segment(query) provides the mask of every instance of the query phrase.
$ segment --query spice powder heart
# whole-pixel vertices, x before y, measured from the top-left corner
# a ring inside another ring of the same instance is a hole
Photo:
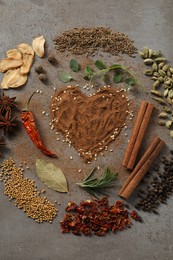
[[[52,124],[56,130],[61,132],[65,137],[65,141],[76,148],[78,152],[85,162],[88,162],[92,160],[101,152],[108,149],[108,144],[114,140],[125,124],[126,116],[128,112],[128,99],[124,91],[109,87],[105,87],[101,89],[89,96],[85,95],[78,87],[69,86],[55,92],[51,102]]]

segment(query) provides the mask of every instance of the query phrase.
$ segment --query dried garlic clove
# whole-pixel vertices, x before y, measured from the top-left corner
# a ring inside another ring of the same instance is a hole
[[[15,88],[19,87],[25,84],[27,80],[27,76],[25,75],[21,75],[20,68],[13,70],[9,70],[5,75],[1,84],[2,89]]]
[[[22,53],[17,49],[10,49],[12,50],[8,50],[6,53],[7,57],[10,58],[17,59],[21,59],[22,61]]]
[[[14,69],[20,67],[23,63],[24,62],[20,59],[6,58],[1,60],[0,61],[0,72],[5,72],[9,70],[10,69]]]
[[[171,127],[173,122],[169,120],[166,122],[166,126],[169,130]]]
[[[40,58],[44,56],[44,48],[45,40],[44,36],[39,36],[41,37],[38,37],[34,39],[33,39],[32,43],[32,47],[36,54],[36,55],[40,57]]]
[[[34,60],[34,56],[27,54],[23,54],[23,62],[24,62],[22,66],[21,67],[21,74],[24,75],[28,74],[29,73]]]
[[[22,44],[17,45],[17,49],[23,54],[28,54],[34,56],[34,52],[32,48],[29,44],[24,43],[20,43]]]
[[[34,60],[34,52],[32,48],[29,44],[22,43],[22,44],[17,45],[17,47],[21,52],[23,55],[23,64],[21,68],[21,74],[24,75],[28,73],[29,73],[31,67]]]
[[[8,89],[9,87],[9,83],[15,76],[16,78],[17,73],[18,75],[18,70],[20,69],[15,69],[13,70],[9,70],[6,72],[2,81],[1,84],[2,89]]]

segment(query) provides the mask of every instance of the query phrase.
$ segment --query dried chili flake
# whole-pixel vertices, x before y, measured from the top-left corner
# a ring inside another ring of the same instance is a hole
[[[93,234],[97,236],[101,236],[105,235],[109,231],[115,232],[119,230],[120,231],[126,228],[131,227],[132,224],[130,218],[131,216],[135,220],[139,220],[139,217],[134,209],[131,213],[126,209],[124,209],[124,205],[122,201],[116,201],[113,206],[109,206],[108,198],[106,197],[99,200],[90,200],[82,201],[79,206],[74,202],[69,202],[66,208],[67,213],[64,217],[62,221],[60,221],[61,228],[63,233],[68,233],[73,232],[71,233],[75,235],[79,235],[83,234],[87,236]]]

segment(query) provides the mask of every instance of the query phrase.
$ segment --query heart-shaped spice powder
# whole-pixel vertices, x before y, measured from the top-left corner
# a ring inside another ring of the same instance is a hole
[[[90,96],[85,95],[78,87],[69,86],[56,92],[52,99],[51,107],[52,115],[52,122],[56,130],[61,132],[65,137],[66,142],[75,147],[86,162],[90,161],[96,157],[98,153],[107,150],[109,142],[110,144],[120,132],[124,125],[127,113],[128,113],[128,102],[124,91],[108,87],[103,88],[94,93]]]

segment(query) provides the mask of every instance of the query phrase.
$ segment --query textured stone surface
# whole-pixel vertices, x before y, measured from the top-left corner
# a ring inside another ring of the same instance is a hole
[[[33,67],[27,85],[19,90],[9,91],[8,95],[16,95],[18,100],[24,105],[30,93],[37,89],[42,89],[43,95],[38,99],[33,97],[32,108],[36,114],[39,129],[46,144],[60,155],[60,159],[56,161],[49,159],[63,169],[69,181],[72,196],[56,193],[48,188],[46,193],[49,200],[61,202],[58,215],[53,224],[38,224],[26,217],[24,213],[16,208],[3,194],[3,185],[0,183],[0,260],[48,260],[57,259],[64,260],[73,259],[86,260],[90,259],[101,260],[113,259],[118,260],[159,260],[171,260],[173,252],[173,225],[172,221],[173,211],[173,197],[169,200],[167,205],[162,205],[159,210],[160,216],[141,213],[145,224],[135,223],[131,229],[114,235],[110,234],[102,238],[96,237],[76,237],[72,235],[62,235],[58,223],[62,218],[65,206],[70,199],[78,202],[89,197],[74,184],[83,178],[92,167],[85,164],[79,159],[75,150],[62,143],[56,141],[55,133],[51,132],[48,126],[50,119],[41,115],[43,110],[49,111],[50,96],[53,92],[53,86],[62,87],[57,78],[57,68],[51,66],[47,61],[43,59],[42,64],[47,70],[50,81],[47,87],[39,81]],[[84,26],[104,26],[128,34],[130,38],[135,40],[136,47],[140,49],[146,46],[162,50],[172,63],[173,59],[172,44],[173,40],[172,27],[172,18],[173,4],[172,0],[162,0],[142,1],[130,0],[126,1],[102,0],[90,0],[86,1],[80,0],[49,1],[37,0],[0,0],[0,57],[4,57],[5,51],[14,47],[19,43],[24,42],[31,43],[33,36],[45,35],[48,50],[53,50],[53,38],[67,29]],[[35,157],[49,160],[37,151],[21,127],[16,137],[8,141],[8,149],[5,156],[13,156],[18,162],[26,160],[31,170],[26,172],[27,176],[36,180],[39,188],[46,188],[39,181],[35,174]],[[106,154],[104,158],[99,158],[97,164],[103,169],[105,165],[109,165],[111,169],[121,169],[120,180],[117,184],[116,189],[112,191],[110,198],[111,203],[117,198],[117,192],[125,176],[121,168],[120,163],[127,141],[123,131],[118,140],[119,149],[110,154]],[[157,112],[155,112],[147,134],[151,137],[154,133],[158,133],[166,142],[170,148],[173,142],[169,139],[167,130],[155,125]],[[136,72],[140,79],[147,85],[150,81],[141,74],[143,66],[139,57],[134,60],[124,57],[123,62],[136,68]],[[63,63],[63,67],[68,67],[69,58],[60,55],[59,60]],[[115,63],[117,58],[104,54],[105,60]],[[72,153],[75,159],[69,163],[69,157]],[[133,92],[131,97],[136,99],[135,107],[139,104]],[[139,99],[146,98],[145,94],[138,94]],[[149,143],[146,137],[143,148]],[[79,177],[78,169],[82,168],[82,173]],[[129,134],[132,128],[133,122],[129,126]],[[163,151],[167,153],[167,148]],[[130,202],[133,203],[133,197]],[[39,58],[35,59],[40,62]]]

